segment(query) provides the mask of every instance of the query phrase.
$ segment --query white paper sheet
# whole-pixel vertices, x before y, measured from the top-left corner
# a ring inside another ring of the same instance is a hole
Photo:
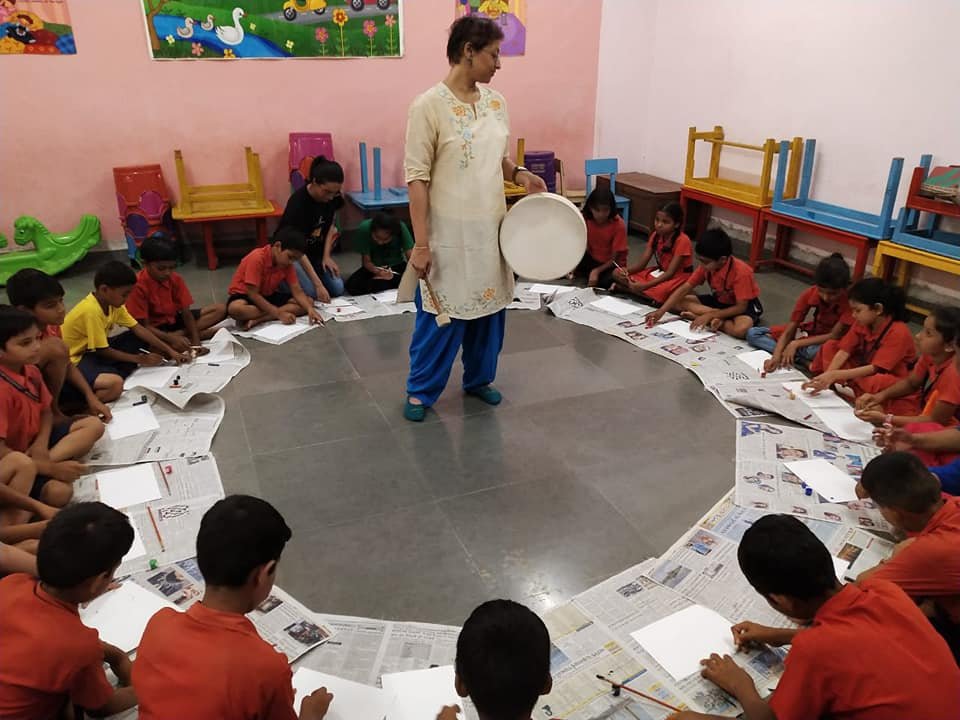
[[[835,434],[846,439],[866,443],[871,441],[874,429],[873,425],[856,417],[852,408],[848,405],[841,408],[818,408],[814,410],[822,422]]]
[[[641,306],[621,300],[614,297],[606,296],[589,303],[594,307],[618,316],[624,316],[634,314],[642,311],[646,309]]]
[[[632,637],[648,652],[677,680],[682,680],[701,670],[700,660],[708,657],[713,653],[733,655],[736,650],[731,631],[732,624],[716,612],[700,605],[693,605],[631,633]]]
[[[565,292],[576,291],[578,287],[556,285],[539,283],[535,283],[530,286],[529,291],[534,293],[543,294],[563,293]]]
[[[382,675],[381,682],[384,691],[395,696],[395,701],[388,714],[388,720],[420,720],[435,718],[442,708],[449,705],[462,705],[454,686],[454,669],[452,665],[428,669]]]
[[[675,320],[659,325],[659,328],[684,338],[695,340],[701,340],[713,337],[718,333],[708,330],[692,330],[690,323],[684,320]]]
[[[850,565],[849,561],[841,559],[835,556],[831,556],[833,563],[836,577],[840,580],[843,581]]]
[[[814,395],[809,391],[802,388],[803,381],[783,382],[782,387],[786,390],[793,393],[799,399],[812,408],[849,408],[850,406],[846,400],[838,395],[832,390],[826,390]]]
[[[663,271],[658,268],[655,268],[651,270],[650,275],[652,278],[658,278],[664,274],[664,271]]]
[[[131,523],[134,533],[133,541],[130,549],[122,559],[121,564],[140,558],[146,555],[147,551],[138,527],[137,523],[132,521]]]
[[[107,434],[110,439],[116,440],[159,429],[159,423],[149,403],[145,403],[127,408],[112,410],[112,419],[106,426]]]
[[[234,334],[272,344],[282,344],[316,327],[310,323],[308,318],[302,317],[292,324],[286,325],[277,321],[273,321],[261,324],[248,331],[237,330]]]
[[[324,720],[382,720],[390,709],[393,699],[390,694],[381,689],[301,667],[293,674],[293,685],[295,692],[294,710],[299,714],[304,697],[324,686],[334,697]]]
[[[793,371],[789,368],[781,368],[769,373],[765,372],[763,364],[773,356],[765,350],[758,349],[753,351],[739,354],[736,357],[760,373],[770,376],[789,374]]]
[[[848,502],[858,500],[855,490],[856,481],[830,462],[822,458],[787,462],[783,464],[807,486],[811,488],[829,502]]]
[[[381,303],[388,304],[397,303],[398,289],[390,289],[372,295],[373,299]]]
[[[157,479],[157,469],[155,463],[143,463],[111,470],[106,470],[97,473],[97,482],[101,502],[117,509],[122,509],[159,499],[161,494]]]
[[[120,588],[110,591],[93,601],[85,608],[80,608],[80,616],[85,625],[98,631],[102,640],[118,647],[125,652],[130,652],[138,647],[147,624],[152,616],[158,611],[165,608],[179,609],[173,604],[144,589],[131,580],[122,584]]]
[[[165,366],[147,367],[140,367],[124,380],[124,390],[136,387],[142,387],[150,389],[154,389],[166,387],[172,382],[178,371],[178,366]]]
[[[335,316],[345,316],[359,314],[364,312],[363,308],[349,304],[342,305],[324,304],[319,304],[322,310]]]

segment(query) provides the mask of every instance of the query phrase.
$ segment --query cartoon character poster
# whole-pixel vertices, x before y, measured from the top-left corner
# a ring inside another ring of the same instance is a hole
[[[403,53],[401,5],[405,0],[142,0],[151,55],[155,59],[219,60],[249,58],[317,58],[400,57]]]
[[[0,0],[0,54],[30,54],[59,55],[76,54],[77,51],[66,0]]]
[[[527,22],[526,13],[526,0],[456,0],[456,18],[466,15],[477,14],[489,18],[499,23],[504,33],[504,39],[501,43],[500,49],[503,56],[520,56],[525,54],[526,26]]]

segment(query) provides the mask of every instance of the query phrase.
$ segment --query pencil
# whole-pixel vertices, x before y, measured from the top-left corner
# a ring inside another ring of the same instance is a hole
[[[168,481],[166,475],[162,466],[158,460],[156,464],[159,470],[167,491],[168,495],[171,493]]]
[[[658,699],[654,697],[643,693],[623,684],[617,683],[597,673],[596,678],[610,684],[614,690],[623,689],[628,691],[646,700],[653,702],[674,712],[681,712],[681,709]]]
[[[152,512],[152,508],[150,506],[146,506],[151,523],[159,541],[162,552],[165,552],[165,545],[163,541],[162,537],[159,531],[155,518]]]

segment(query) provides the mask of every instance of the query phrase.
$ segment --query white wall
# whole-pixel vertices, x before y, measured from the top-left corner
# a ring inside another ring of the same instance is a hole
[[[933,153],[935,164],[960,163],[960,38],[960,3],[955,0],[805,0],[801,2],[773,2],[765,0],[604,0],[600,45],[596,156],[619,156],[622,170],[640,170],[682,182],[688,127],[724,126],[728,139],[758,144],[765,138],[814,137],[818,142],[812,197],[872,212],[878,212],[891,158],[900,155],[906,160],[897,207],[902,203],[913,167],[922,153]],[[917,277],[956,289],[956,279],[939,273]],[[744,169],[741,159],[731,154],[729,163]]]

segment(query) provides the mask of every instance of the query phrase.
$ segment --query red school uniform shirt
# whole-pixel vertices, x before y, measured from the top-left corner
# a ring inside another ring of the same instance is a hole
[[[213,610],[199,602],[183,613],[170,609],[161,610],[152,617],[144,632],[133,668],[132,683],[139,701],[140,720],[166,720],[170,718],[229,718],[239,720],[296,720],[291,672],[286,658],[260,637],[250,620],[242,615]]]
[[[159,282],[152,278],[147,270],[143,269],[138,273],[136,283],[125,303],[128,311],[136,320],[156,326],[174,324],[179,313],[189,308],[193,303],[193,299],[182,277],[177,273],[173,272],[165,282]]]
[[[614,260],[623,267],[627,261],[628,250],[626,226],[622,218],[618,215],[605,224],[598,224],[591,219],[586,220],[587,230],[587,250],[590,256],[598,263],[606,263]]]
[[[916,600],[930,598],[940,607],[953,623],[960,623],[960,497],[942,494],[944,505],[932,516],[925,527],[918,533],[912,533],[913,541],[879,567],[869,578],[890,581],[902,588],[908,595]]]
[[[683,258],[678,273],[691,273],[693,269],[693,248],[691,240],[686,234],[681,232],[676,238],[666,239],[654,232],[651,236],[649,241],[652,245],[654,258],[658,269],[663,272],[667,271],[675,256]]]
[[[820,608],[811,625],[797,633],[785,661],[785,671],[769,703],[778,720],[808,720],[827,717],[849,720],[872,720],[943,719],[960,717],[960,672],[947,645],[912,600],[895,584],[871,578],[860,583],[846,585]]]
[[[871,364],[880,371],[902,378],[907,376],[916,357],[914,338],[906,323],[890,319],[883,322],[877,330],[873,331],[866,326],[858,323],[853,324],[839,343],[839,349],[847,352],[850,356],[849,366],[854,367]]]
[[[286,281],[291,287],[298,282],[294,266],[280,267],[275,264],[272,253],[272,245],[268,244],[252,251],[245,256],[240,263],[233,277],[228,291],[230,295],[243,295],[247,293],[247,284],[253,285],[257,287],[261,295],[268,296],[274,293],[282,282]]]
[[[921,389],[921,406],[925,406],[932,401],[941,401],[956,406],[955,419],[960,420],[960,376],[952,356],[937,366],[929,355],[923,353],[918,360],[913,370],[913,375],[922,382]]]
[[[23,367],[23,373],[17,373],[5,367],[0,368],[0,435],[9,449],[25,453],[36,437],[40,429],[42,412],[51,406],[52,397],[44,382],[40,369],[32,364]]]
[[[797,323],[800,330],[809,336],[814,336],[828,334],[839,321],[851,327],[855,323],[850,310],[848,297],[845,290],[838,298],[828,303],[822,300],[816,286],[812,286],[799,295],[790,317],[791,322]],[[777,340],[784,328],[780,327],[770,334]],[[812,310],[812,319],[806,320]]]
[[[703,283],[708,282],[718,302],[728,305],[734,305],[739,302],[752,300],[759,297],[759,287],[755,279],[753,271],[748,264],[737,258],[731,256],[725,264],[717,270],[709,272],[702,266],[698,267],[689,278],[688,283],[695,288]]]
[[[0,718],[29,718],[33,720],[46,720],[60,717],[60,712],[68,701],[91,709],[102,708],[113,696],[114,690],[107,679],[103,667],[103,652],[97,631],[82,624],[76,607],[57,600],[42,589],[37,580],[25,574],[12,574],[0,580],[0,636],[2,643],[0,654]]]

